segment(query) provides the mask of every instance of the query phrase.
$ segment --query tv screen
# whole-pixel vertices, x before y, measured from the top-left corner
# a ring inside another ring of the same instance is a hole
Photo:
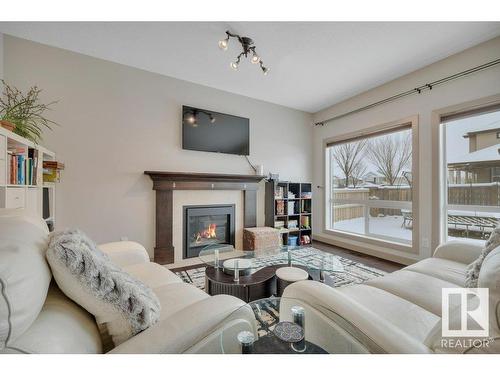
[[[182,127],[183,141],[183,149],[200,151],[213,152],[242,155],[249,155],[249,119],[208,110],[187,106],[183,106]]]

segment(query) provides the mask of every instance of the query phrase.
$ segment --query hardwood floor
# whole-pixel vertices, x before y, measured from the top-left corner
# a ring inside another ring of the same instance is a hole
[[[343,248],[337,247],[323,242],[317,241],[313,241],[312,245],[314,248],[358,262],[362,263],[368,266],[376,268],[382,270],[386,272],[393,272],[399,270],[405,266],[403,265],[390,261],[379,258],[373,256],[360,253],[350,250]]]
[[[362,263],[368,266],[376,268],[386,272],[393,272],[398,270],[404,267],[403,265],[393,262],[372,256],[360,253],[346,249],[338,247],[325,243],[318,241],[313,241],[312,246],[317,249],[352,260],[358,262]],[[200,264],[186,267],[181,267],[172,269],[170,270],[174,272],[197,268],[203,266]]]

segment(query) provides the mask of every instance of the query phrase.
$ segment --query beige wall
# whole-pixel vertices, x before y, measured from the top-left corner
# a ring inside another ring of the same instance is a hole
[[[313,132],[313,185],[323,185],[323,169],[324,153],[322,145],[324,139],[337,136],[415,115],[419,118],[419,180],[420,246],[417,256],[377,246],[364,244],[356,241],[346,241],[346,245],[365,252],[409,263],[416,259],[431,256],[431,236],[432,212],[431,207],[432,185],[432,166],[438,158],[432,151],[431,122],[432,114],[434,110],[500,93],[500,66],[489,69],[443,85],[419,95],[412,96],[337,120],[324,127],[316,127]],[[435,80],[496,59],[500,58],[500,37],[487,42],[436,63],[326,109],[314,115],[314,121],[321,121]],[[338,242],[338,238],[324,234],[324,191],[316,188],[314,206],[314,237],[333,243]]]
[[[4,65],[3,52],[3,40],[4,38],[2,33],[0,33],[0,79],[3,79],[3,70]]]
[[[476,139],[476,146],[475,150],[479,150],[498,144],[500,144],[500,139],[497,138],[496,134],[499,130],[488,133],[477,134],[475,137]]]
[[[67,165],[57,190],[57,228],[78,226],[99,242],[112,241],[125,237],[145,244],[151,255],[154,244],[154,195],[150,179],[142,174],[144,170],[180,171],[253,174],[243,157],[181,150],[181,105],[186,104],[250,118],[250,159],[255,164],[263,164],[266,172],[278,172],[283,179],[311,181],[312,148],[311,115],[306,113],[167,77],[8,36],[4,37],[5,76],[11,84],[23,89],[35,83],[44,90],[44,100],[60,99],[51,117],[62,125],[51,132],[46,132],[44,144],[58,153],[58,158]],[[263,189],[259,190],[258,224],[264,221]]]

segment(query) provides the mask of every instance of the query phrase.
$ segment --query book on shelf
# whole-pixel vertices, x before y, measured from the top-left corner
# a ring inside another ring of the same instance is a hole
[[[311,239],[309,235],[302,235],[300,241],[301,245],[304,245],[311,244]]]
[[[284,188],[280,186],[277,186],[275,189],[275,199],[283,199],[284,197]]]
[[[284,228],[285,224],[285,222],[283,221],[275,221],[274,223],[274,227],[278,229],[280,229]]]
[[[7,183],[11,185],[37,185],[36,175],[37,177],[38,150],[28,149],[28,153],[23,149],[13,149],[7,151],[8,159],[8,176]]]
[[[59,182],[60,180],[60,171],[64,169],[64,164],[60,162],[56,161],[43,161],[43,182]]]
[[[301,213],[310,213],[310,202],[306,201],[301,201]]]
[[[50,169],[63,170],[65,167],[64,163],[63,163],[56,161],[43,161],[43,168]]]
[[[301,225],[300,223],[302,229],[310,229],[310,217],[308,216],[301,216],[300,221],[301,221]]]
[[[276,215],[284,215],[284,201],[282,201],[278,200],[277,202],[276,200]]]

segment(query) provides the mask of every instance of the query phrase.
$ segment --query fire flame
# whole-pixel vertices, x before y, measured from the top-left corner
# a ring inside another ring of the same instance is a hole
[[[201,242],[202,239],[205,239],[216,238],[216,229],[217,225],[215,224],[209,224],[208,228],[196,234],[196,241],[197,243]]]

